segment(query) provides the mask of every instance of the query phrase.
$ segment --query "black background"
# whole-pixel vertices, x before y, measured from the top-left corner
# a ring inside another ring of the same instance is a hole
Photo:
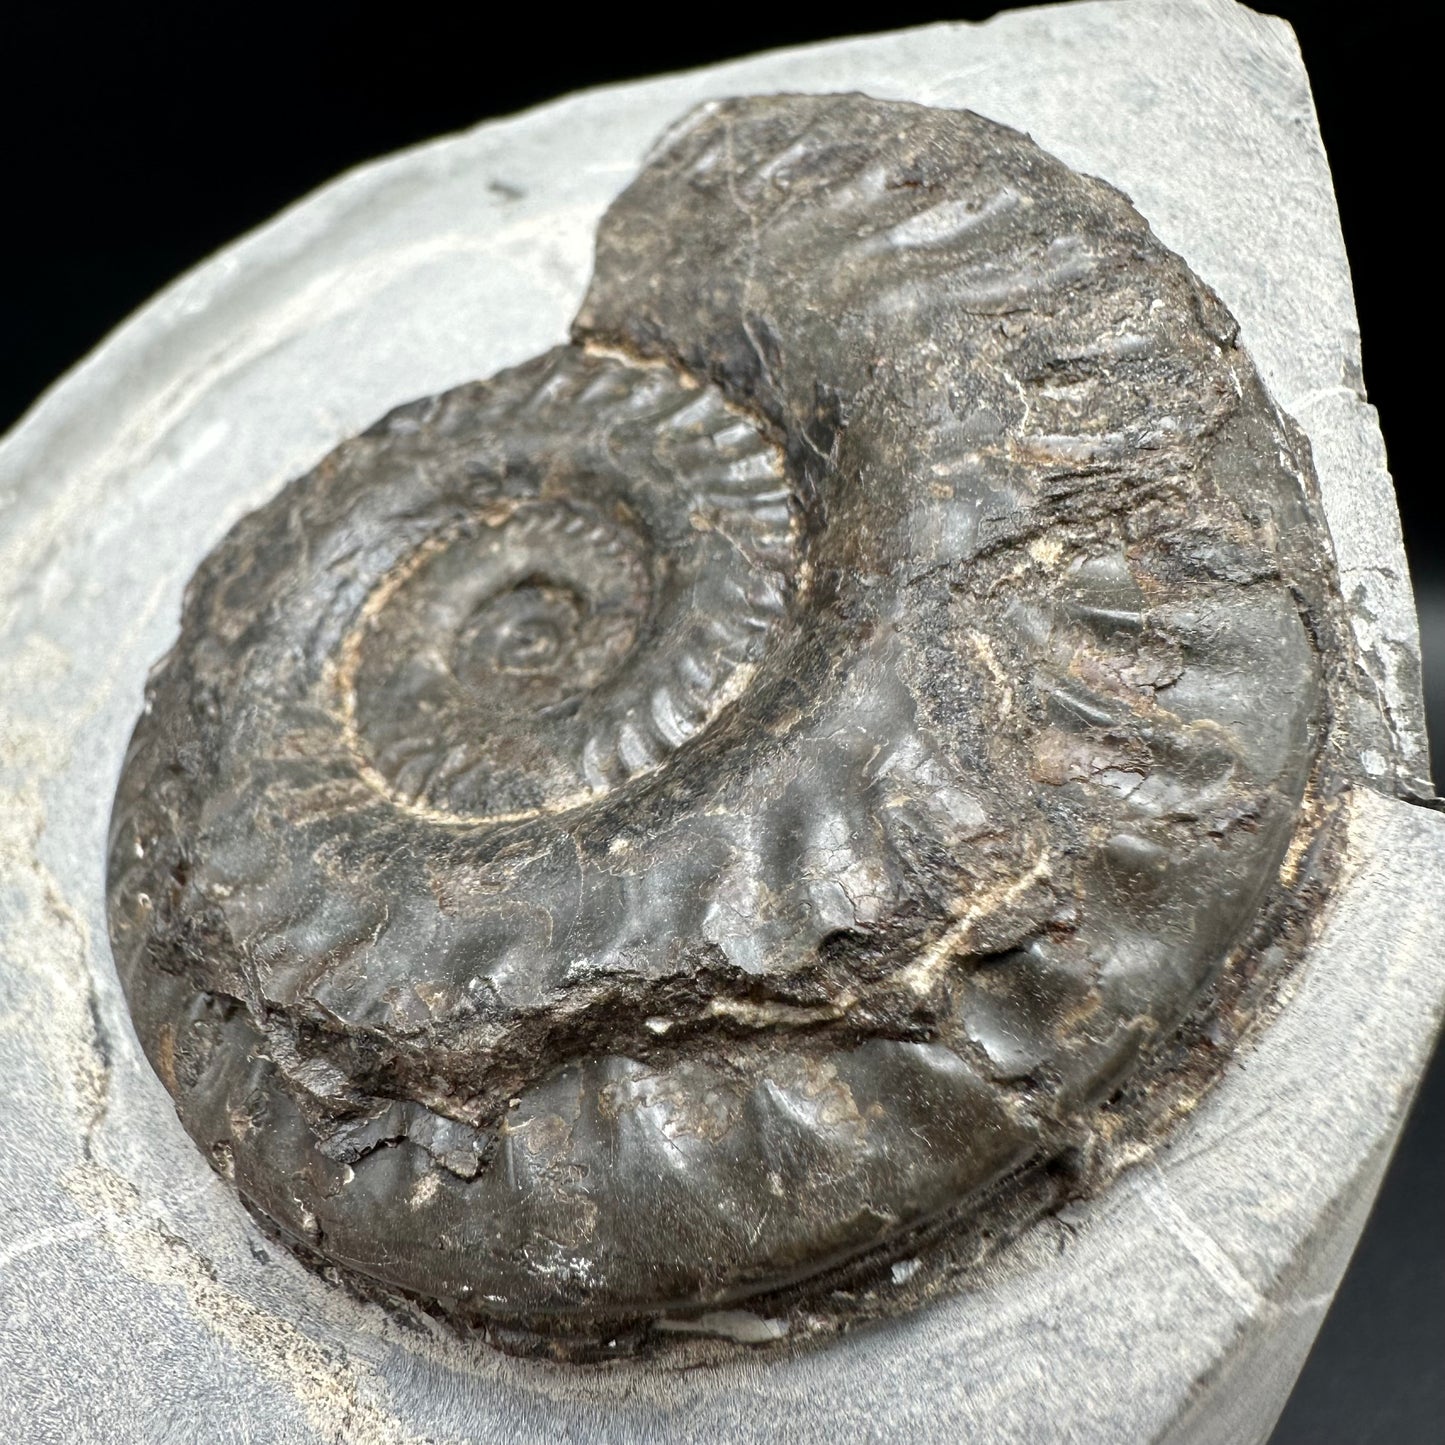
[[[864,15],[831,6],[816,19],[790,19],[754,7],[692,6],[693,23],[669,8],[665,25],[627,8],[577,14],[539,6],[392,6],[369,21],[359,6],[213,3],[193,6],[11,7],[0,19],[0,127],[4,206],[0,221],[0,430],[153,291],[215,249],[353,163],[584,86],[702,64],[780,45],[949,18],[978,19],[1012,4],[954,4],[945,11],[901,6]],[[1421,607],[1433,735],[1445,742],[1445,547],[1424,451],[1438,405],[1438,370],[1421,364],[1410,338],[1434,303],[1416,287],[1430,261],[1410,244],[1430,233],[1409,216],[1426,137],[1412,136],[1399,111],[1405,95],[1424,89],[1432,49],[1415,30],[1416,4],[1336,5],[1281,2],[1271,7],[1294,24],[1312,78],[1324,140],[1332,161],[1359,306],[1366,380],[1386,437]],[[1272,1445],[1441,1445],[1445,1440],[1445,1070],[1437,1058],[1355,1259]],[[1436,742],[1435,776],[1445,778],[1445,750]]]

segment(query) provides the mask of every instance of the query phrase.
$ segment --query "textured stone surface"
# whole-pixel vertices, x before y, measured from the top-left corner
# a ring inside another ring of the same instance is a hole
[[[1348,278],[1302,73],[1282,28],[1221,4],[1082,5],[771,58],[569,101],[352,175],[173,288],[40,405],[0,455],[0,576],[5,577],[0,910],[7,998],[0,1050],[11,1092],[0,1157],[5,1305],[3,1411],[21,1439],[744,1439],[931,1438],[1232,1441],[1266,1434],[1353,1240],[1439,1015],[1441,826],[1434,815],[1362,791],[1353,809],[1348,883],[1280,1016],[1156,1162],[1125,1176],[1104,1200],[1038,1229],[996,1262],[986,1286],[820,1351],[751,1358],[712,1372],[567,1370],[507,1359],[394,1323],[270,1250],[185,1138],[131,1036],[104,944],[101,874],[106,811],[147,665],[172,640],[183,580],[232,522],[392,403],[513,364],[558,342],[583,293],[593,227],[655,133],[699,98],[751,90],[849,88],[975,110],[1032,132],[1048,150],[1126,190],[1160,236],[1223,295],[1268,386],[1309,435],[1370,675],[1389,701],[1403,755],[1421,757],[1409,597],[1376,434],[1360,395]],[[1387,790],[1424,791],[1419,769],[1397,781],[1379,711],[1360,709],[1358,764]],[[766,1321],[715,1322],[766,1335]]]

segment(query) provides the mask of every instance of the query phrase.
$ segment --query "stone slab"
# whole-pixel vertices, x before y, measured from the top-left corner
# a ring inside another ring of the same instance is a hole
[[[1249,1442],[1267,1436],[1352,1248],[1438,1024],[1445,983],[1445,818],[1371,793],[1354,800],[1349,878],[1282,1013],[1163,1153],[1071,1218],[1042,1226],[997,1262],[985,1287],[820,1351],[751,1356],[710,1372],[566,1369],[525,1364],[403,1326],[321,1282],[269,1246],[186,1138],[135,1044],[105,944],[102,873],[109,802],[148,666],[173,640],[185,578],[236,518],[398,401],[496,371],[562,340],[587,280],[594,223],[664,126],[705,97],[779,89],[850,90],[971,109],[1027,130],[1066,161],[1123,187],[1158,231],[1226,299],[1273,394],[1309,434],[1361,646],[1393,720],[1394,738],[1361,755],[1384,793],[1428,793],[1414,614],[1378,428],[1363,396],[1349,274],[1304,73],[1287,28],[1222,0],[1105,0],[811,48],[578,96],[399,155],[341,178],[167,289],[46,396],[0,448],[0,1062],[0,1420],[18,1440],[92,1441],[908,1440]]]

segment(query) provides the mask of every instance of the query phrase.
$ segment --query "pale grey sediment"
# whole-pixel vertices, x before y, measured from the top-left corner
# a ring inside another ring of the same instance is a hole
[[[146,668],[172,639],[183,580],[231,522],[396,401],[488,374],[561,340],[588,273],[592,228],[655,132],[701,97],[780,88],[849,89],[970,109],[1030,131],[1047,150],[1125,190],[1154,228],[1225,299],[1270,390],[1309,435],[1347,593],[1362,588],[1354,624],[1395,723],[1394,740],[1361,721],[1360,763],[1389,792],[1423,793],[1413,616],[1373,418],[1362,399],[1346,265],[1302,70],[1282,27],[1226,5],[1083,5],[775,57],[560,103],[350,176],[171,289],[40,404],[0,456],[0,574],[6,578],[3,820],[7,1075],[12,1082],[0,1176],[10,1221],[0,1251],[13,1321],[5,1408],[32,1438],[353,1438],[766,1437],[787,1419],[798,1437],[871,1436],[1162,1439],[1206,1374],[1263,1435],[1332,1290],[1431,1038],[1440,1005],[1438,821],[1424,811],[1361,797],[1351,833],[1355,873],[1283,1013],[1162,1157],[1060,1229],[1047,1224],[998,1263],[987,1287],[824,1351],[685,1376],[562,1375],[407,1332],[269,1252],[183,1136],[131,1037],[104,943],[99,868],[109,797]],[[1211,1405],[1193,1439],[1247,1439]]]

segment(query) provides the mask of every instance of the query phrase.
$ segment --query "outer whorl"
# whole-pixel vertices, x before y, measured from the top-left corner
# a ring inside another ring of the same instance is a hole
[[[1222,306],[1117,193],[981,117],[851,97],[784,96],[703,106],[671,134],[601,223],[595,278],[569,344],[496,377],[398,409],[237,525],[193,579],[177,645],[153,676],[115,804],[108,886],[113,946],[141,1038],[191,1134],[282,1237],[369,1288],[415,1296],[508,1339],[580,1353],[673,1314],[759,1301],[837,1323],[879,1309],[878,1268],[925,1243],[955,1260],[1071,1192],[1095,1187],[1194,1099],[1288,946],[1292,903],[1315,875],[1341,637],[1304,444],[1267,398]]]

